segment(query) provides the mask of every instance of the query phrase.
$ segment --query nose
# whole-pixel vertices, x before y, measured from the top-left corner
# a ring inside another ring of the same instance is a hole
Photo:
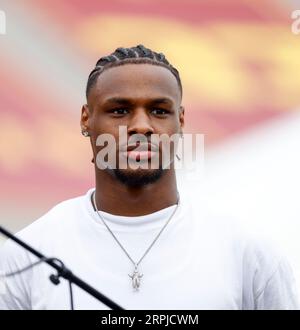
[[[153,134],[154,130],[152,124],[151,125],[151,120],[148,115],[146,111],[142,109],[137,109],[137,110],[132,117],[128,125],[128,134],[129,136],[135,134],[142,134],[146,136]]]

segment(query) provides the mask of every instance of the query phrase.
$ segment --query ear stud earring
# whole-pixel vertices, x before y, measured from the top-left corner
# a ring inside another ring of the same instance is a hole
[[[81,132],[84,137],[88,137],[89,136],[89,132],[85,130],[81,130],[83,131]]]

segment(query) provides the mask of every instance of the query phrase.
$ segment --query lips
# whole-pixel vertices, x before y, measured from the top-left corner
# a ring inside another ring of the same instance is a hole
[[[128,148],[123,151],[124,155],[125,156],[129,159],[139,161],[144,160],[148,160],[155,156],[159,150],[158,147],[150,143],[147,144],[136,144],[127,146],[127,147]]]
[[[128,151],[127,154],[128,159],[139,161],[144,160],[148,160],[152,158],[156,153],[151,151],[136,151],[132,150],[134,151]]]
[[[146,144],[136,144],[130,145],[127,147],[127,151],[129,152],[134,150],[137,149],[140,151],[158,151],[158,150],[157,146],[154,145],[150,143]]]

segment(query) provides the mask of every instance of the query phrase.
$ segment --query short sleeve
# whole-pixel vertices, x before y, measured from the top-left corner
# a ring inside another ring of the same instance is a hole
[[[278,265],[270,277],[266,282],[262,290],[258,294],[255,298],[255,309],[262,310],[292,310],[299,309],[299,300],[298,291],[291,267],[286,259],[282,258]]]
[[[0,310],[23,310],[30,309],[29,279],[28,277],[31,271],[29,270],[24,273],[9,277],[1,277],[0,296]],[[30,261],[26,253],[13,242],[9,240],[1,247],[0,252],[0,274],[2,275],[17,271],[29,265]]]

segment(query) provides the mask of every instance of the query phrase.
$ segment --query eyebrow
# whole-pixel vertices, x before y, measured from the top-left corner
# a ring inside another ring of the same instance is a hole
[[[132,99],[125,98],[113,97],[108,99],[102,104],[105,105],[112,105],[110,104],[117,105],[125,105],[129,106],[135,103],[134,102]],[[169,98],[164,97],[160,98],[156,98],[152,99],[150,101],[146,102],[151,105],[162,104],[172,105],[175,103]]]

